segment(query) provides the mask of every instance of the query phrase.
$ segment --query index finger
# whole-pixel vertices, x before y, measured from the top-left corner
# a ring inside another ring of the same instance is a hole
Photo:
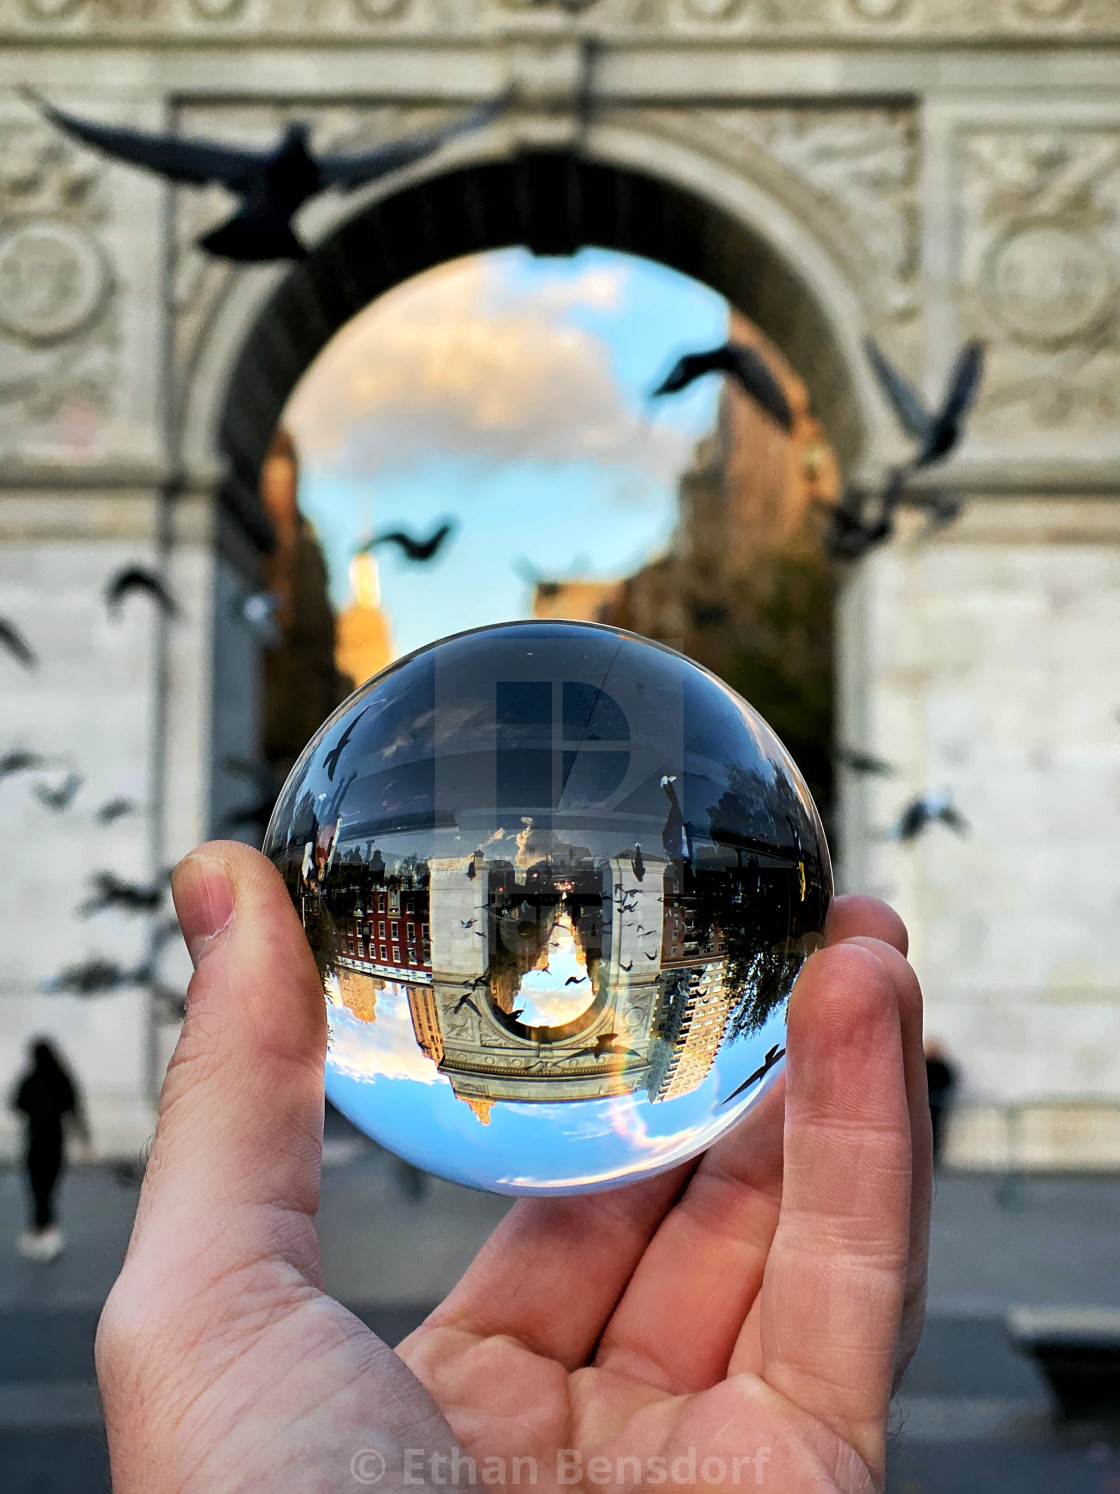
[[[886,1421],[909,1259],[912,1149],[899,1011],[898,970],[868,947],[848,941],[811,956],[798,981],[789,1005],[783,1193],[781,1209],[759,1300],[759,1344],[763,1377],[779,1392],[833,1430],[858,1452],[875,1478],[883,1475]]]

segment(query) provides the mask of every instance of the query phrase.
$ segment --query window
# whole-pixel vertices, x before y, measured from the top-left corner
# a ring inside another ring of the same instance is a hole
[[[398,946],[394,945],[392,949],[392,959],[394,963],[400,963],[400,950]]]
[[[379,935],[383,940],[386,936],[386,920],[380,919],[378,926],[378,931]]]

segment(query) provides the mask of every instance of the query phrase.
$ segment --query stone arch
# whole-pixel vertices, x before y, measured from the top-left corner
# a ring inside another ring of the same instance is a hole
[[[844,277],[802,229],[798,236],[811,253],[794,256],[790,218],[778,205],[736,175],[731,184],[710,181],[700,165],[684,186],[678,160],[673,181],[636,156],[656,157],[660,142],[629,139],[627,134],[613,144],[625,163],[554,151],[524,152],[508,158],[476,162],[421,179],[363,207],[326,234],[307,259],[279,278],[259,271],[233,300],[219,336],[230,372],[217,414],[216,445],[226,470],[227,501],[245,517],[253,504],[261,461],[291,392],[311,362],[341,327],[379,295],[433,266],[473,253],[521,245],[540,255],[564,255],[586,246],[614,249],[662,263],[710,286],[758,325],[783,351],[808,384],[813,403],[845,470],[858,469],[874,410],[857,367],[858,297],[845,292]],[[213,381],[217,360],[204,353],[198,365]],[[234,327],[250,323],[237,350]]]

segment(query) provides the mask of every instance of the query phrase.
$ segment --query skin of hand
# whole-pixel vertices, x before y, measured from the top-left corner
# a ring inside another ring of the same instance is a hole
[[[699,1159],[637,1185],[584,1197],[518,1200],[448,1299],[394,1352],[323,1290],[314,1220],[319,1196],[326,1024],[321,982],[281,878],[263,856],[237,843],[211,843],[177,867],[174,900],[195,965],[185,1024],[162,1090],[158,1125],[126,1261],[101,1317],[96,1350],[116,1494],[300,1494],[469,1482],[468,1454],[482,1484],[510,1488],[530,1483],[529,1458],[538,1488],[615,1488],[635,1483],[635,1460],[645,1483],[851,1494],[883,1489],[888,1401],[922,1331],[931,1186],[931,1151],[918,989],[899,918],[871,898],[836,898],[828,919],[829,947],[809,958],[790,997],[786,1069],[744,1120]]]

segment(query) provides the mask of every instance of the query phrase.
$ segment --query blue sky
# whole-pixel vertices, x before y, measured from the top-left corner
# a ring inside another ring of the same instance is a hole
[[[360,1128],[389,1149],[427,1171],[473,1186],[508,1193],[552,1193],[595,1191],[659,1172],[700,1152],[745,1115],[780,1069],[772,1067],[765,1083],[756,1084],[733,1104],[722,1104],[729,1094],[763,1063],[768,1048],[784,1043],[785,1011],[774,1014],[758,1033],[722,1047],[702,1084],[691,1093],[651,1105],[643,1091],[603,1100],[531,1104],[495,1103],[486,1127],[454,1093],[448,1079],[418,1049],[413,1034],[404,987],[387,986],[378,996],[375,1023],[362,1023],[336,1002],[328,1006],[332,1042],[327,1063],[327,1093],[332,1102]]]
[[[459,531],[432,564],[412,566],[391,549],[379,551],[383,597],[400,653],[469,626],[526,615],[531,591],[523,573],[612,577],[629,573],[664,546],[674,521],[676,482],[695,442],[713,423],[719,383],[706,380],[685,395],[650,405],[647,392],[682,351],[719,342],[726,336],[727,304],[703,286],[651,262],[594,249],[566,259],[535,259],[523,250],[509,250],[445,265],[387,294],[344,328],[305,375],[286,415],[302,453],[301,502],[325,545],[336,602],[348,597],[347,566],[355,541],[372,530],[401,526],[423,535],[445,516],[456,519]]]

